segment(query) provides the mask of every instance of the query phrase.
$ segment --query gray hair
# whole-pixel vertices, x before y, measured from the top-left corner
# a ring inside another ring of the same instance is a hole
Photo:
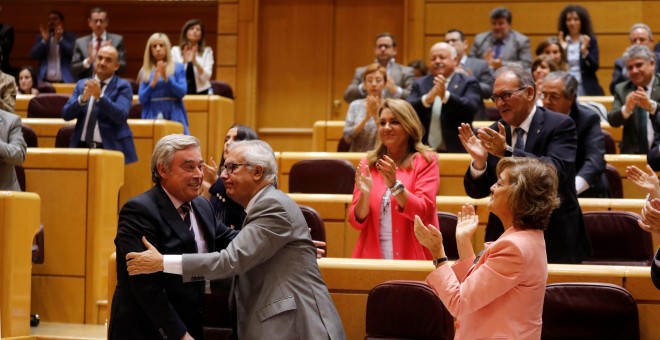
[[[519,64],[515,63],[511,63],[501,67],[496,71],[494,75],[495,79],[502,75],[506,73],[511,73],[516,76],[519,82],[520,87],[527,87],[531,86],[534,90],[534,94],[536,94],[536,87],[535,81],[532,74],[528,68],[526,68]]]
[[[172,134],[161,138],[156,145],[152,154],[151,164],[152,180],[155,183],[160,183],[161,178],[157,168],[160,163],[169,171],[176,151],[187,149],[191,147],[200,148],[200,142],[196,137],[188,135],[178,134]]]
[[[544,79],[544,83],[548,81],[560,79],[563,83],[563,90],[565,98],[574,98],[577,94],[578,83],[576,79],[570,73],[563,71],[553,71],[548,74]]]
[[[246,163],[253,167],[258,166],[262,167],[264,178],[270,183],[276,185],[277,181],[278,165],[273,151],[269,144],[261,140],[244,140],[242,141],[237,141],[229,145],[228,150],[229,152],[237,148],[243,148],[243,155],[245,163]]]
[[[623,59],[626,64],[630,59],[641,58],[650,61],[655,61],[655,57],[653,52],[646,46],[640,45],[632,45],[627,48],[623,54]]]
[[[456,59],[457,55],[457,52],[455,48],[451,45],[445,42],[438,42],[431,47],[431,49],[438,48],[445,49],[450,51],[450,55],[452,59]]]
[[[636,23],[630,28],[629,35],[631,35],[633,31],[638,30],[636,29],[641,29],[645,30],[648,34],[649,38],[649,40],[653,41],[653,35],[651,30],[649,26],[645,24],[641,23]]]

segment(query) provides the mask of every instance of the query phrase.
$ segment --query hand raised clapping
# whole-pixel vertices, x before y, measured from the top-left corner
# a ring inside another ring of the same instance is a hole
[[[355,183],[357,187],[363,195],[367,195],[368,196],[372,187],[373,182],[368,165],[366,164],[360,163],[358,166],[355,177]]]
[[[650,193],[653,198],[660,198],[660,181],[655,173],[651,167],[647,163],[646,167],[647,171],[646,173],[634,165],[626,167],[626,172],[630,180],[636,185],[644,190],[648,193]]]

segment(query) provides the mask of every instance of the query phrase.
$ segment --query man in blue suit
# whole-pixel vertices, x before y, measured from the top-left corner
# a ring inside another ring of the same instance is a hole
[[[126,164],[138,161],[134,145],[132,133],[127,123],[128,115],[132,100],[132,91],[131,86],[127,81],[115,76],[115,72],[119,69],[118,52],[113,46],[104,46],[98,51],[95,62],[95,76],[78,81],[73,93],[62,111],[62,117],[68,121],[73,119],[77,120],[70,147],[89,148],[100,148],[121,151],[124,155]]]
[[[458,137],[458,128],[462,123],[471,124],[475,115],[478,111],[482,101],[480,85],[476,78],[460,72],[455,72],[458,62],[456,49],[447,43],[441,42],[432,46],[430,50],[430,66],[431,74],[415,80],[410,94],[407,99],[416,111],[424,128],[423,143],[429,145],[439,152],[464,153],[465,151]]]
[[[31,58],[38,59],[40,63],[38,75],[38,80],[54,83],[73,83],[74,80],[70,69],[76,34],[72,32],[65,32],[62,24],[64,20],[63,14],[58,11],[50,11],[48,18],[47,25],[40,25],[40,35],[37,35],[36,41],[31,50]]]

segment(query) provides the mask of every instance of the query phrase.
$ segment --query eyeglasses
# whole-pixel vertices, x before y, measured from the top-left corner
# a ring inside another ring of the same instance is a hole
[[[521,88],[514,90],[510,91],[506,91],[499,94],[493,94],[490,99],[495,103],[499,99],[504,100],[502,101],[507,101],[511,98],[514,93],[518,92],[527,88],[528,87],[521,87]]]
[[[230,175],[237,170],[240,166],[244,166],[248,167],[251,166],[250,164],[246,163],[225,163],[225,165],[220,167],[220,173],[227,171],[227,175]]]

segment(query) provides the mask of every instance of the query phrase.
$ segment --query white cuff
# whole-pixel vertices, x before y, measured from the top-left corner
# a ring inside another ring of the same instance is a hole
[[[576,176],[575,179],[575,183],[577,194],[580,194],[585,191],[589,189],[590,187],[589,183],[583,178],[579,176]]]
[[[431,105],[427,105],[426,103],[426,99],[428,95],[429,94],[426,94],[421,97],[422,105],[427,108],[430,108],[431,107],[433,103]]]
[[[471,175],[473,179],[475,179],[483,175],[485,172],[487,168],[487,164],[486,167],[482,170],[477,170],[474,166],[474,162],[473,160],[470,164],[470,175]]]
[[[87,58],[86,57],[83,61],[83,63],[82,63],[84,67],[88,69],[89,68],[91,67],[91,64],[88,64],[87,60],[89,59]]]
[[[182,255],[163,255],[163,268],[165,269],[162,271],[166,273],[182,275]]]
[[[450,93],[450,92],[446,90],[445,93],[443,101],[442,99],[443,104],[446,104],[449,99],[451,94]]]

